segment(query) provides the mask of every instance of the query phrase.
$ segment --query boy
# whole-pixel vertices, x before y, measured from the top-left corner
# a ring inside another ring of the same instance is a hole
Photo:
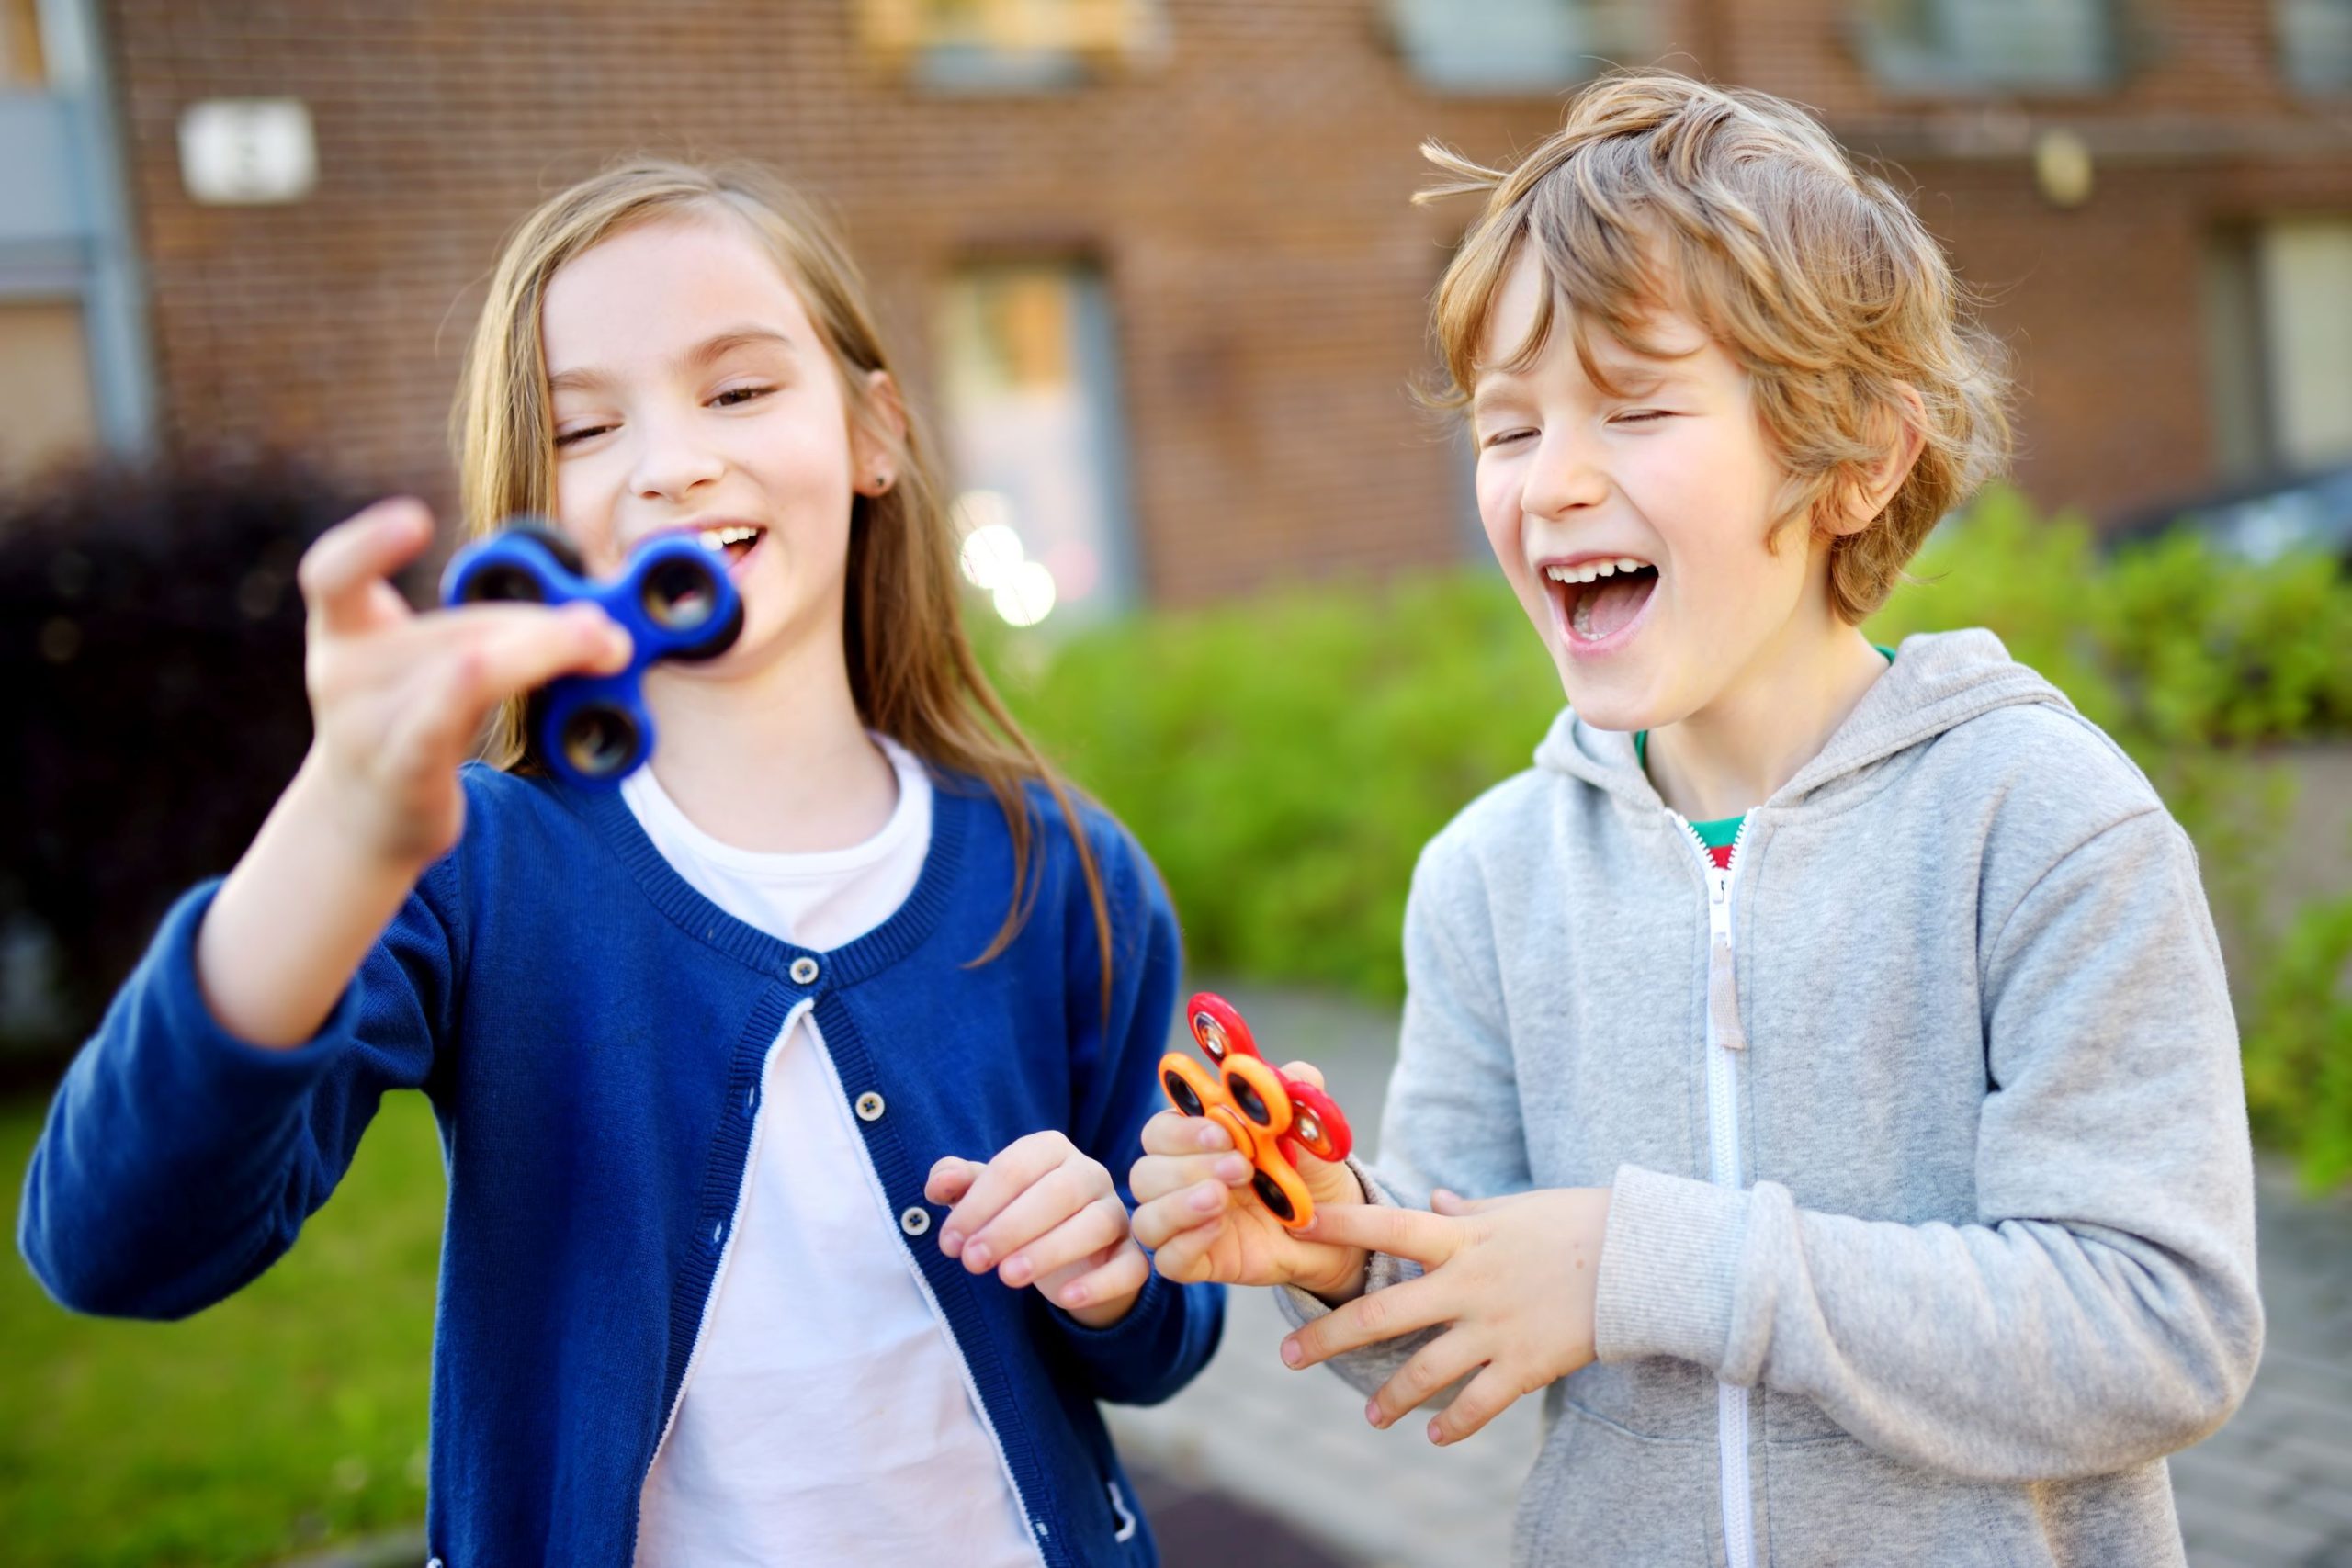
[[[1527,772],[1470,806],[1423,853],[1406,919],[1408,1003],[1377,1169],[1316,1166],[1317,1225],[1295,1236],[1238,1196],[1221,1136],[1169,1113],[1148,1124],[1134,1228],[1168,1276],[1289,1286],[1291,1366],[1328,1360],[1368,1391],[1376,1427],[1467,1378],[1428,1432],[1453,1442],[1525,1393],[1544,1390],[1547,1437],[1521,1505],[1516,1557],[1532,1563],[2180,1563],[2165,1456],[2217,1428],[2242,1397],[2259,1352],[2249,1154],[2232,1015],[2190,847],[2142,774],[2055,691],[1978,630],[1873,649],[1858,631],[1935,521],[1994,469],[2007,440],[1994,350],[1961,316],[1956,281],[1916,217],[1798,110],[1770,97],[1640,73],[1606,79],[1575,99],[1563,130],[1507,174],[1432,151],[1458,190],[1490,193],[1437,296],[1436,332],[1477,443],[1479,510],[1499,562],[1557,665],[1570,704]]]

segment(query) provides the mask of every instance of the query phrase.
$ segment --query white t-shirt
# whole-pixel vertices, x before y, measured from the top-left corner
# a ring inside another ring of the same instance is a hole
[[[673,1418],[643,1485],[636,1560],[640,1568],[837,1564],[873,1568],[933,1568],[945,1561],[982,1568],[1035,1568],[1038,1562],[1008,1472],[957,1352],[904,1245],[806,1002],[788,1017],[768,1054],[737,1214]],[[930,843],[933,788],[920,763],[891,739],[876,737],[896,770],[899,797],[889,822],[869,841],[845,850],[805,854],[754,853],[722,844],[691,824],[645,768],[622,784],[622,796],[665,860],[696,890],[738,919],[797,945],[821,951],[844,945],[888,919],[918,882]]]

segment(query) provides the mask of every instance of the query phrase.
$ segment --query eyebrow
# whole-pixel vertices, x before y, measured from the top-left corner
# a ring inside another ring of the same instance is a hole
[[[707,366],[740,348],[750,346],[776,346],[796,356],[799,346],[790,335],[773,328],[753,324],[732,326],[710,336],[678,356],[678,364],[693,368]],[[593,389],[610,384],[610,373],[594,367],[575,367],[549,376],[549,392]]]

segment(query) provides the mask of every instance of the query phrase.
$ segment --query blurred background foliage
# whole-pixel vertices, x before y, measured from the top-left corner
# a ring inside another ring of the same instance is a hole
[[[1295,587],[1205,610],[1146,614],[1048,642],[997,632],[986,650],[1013,707],[1035,739],[1136,832],[1170,882],[1198,969],[1260,981],[1331,986],[1377,1000],[1402,995],[1398,934],[1411,866],[1425,841],[1477,793],[1524,767],[1562,702],[1556,679],[1509,589],[1489,567],[1372,583]],[[2255,1122],[2265,1140],[2295,1155],[2314,1184],[2338,1184],[2352,1171],[2352,895],[2319,896],[2282,908],[2275,891],[2303,743],[2352,740],[2352,583],[2338,562],[2312,552],[2252,563],[2187,530],[2102,549],[2079,518],[2041,518],[2016,491],[1992,490],[1939,530],[1868,633],[1891,647],[1911,633],[1984,625],[2052,681],[2142,763],[2194,839],[2233,962]],[[2352,864],[2352,816],[2315,852]]]

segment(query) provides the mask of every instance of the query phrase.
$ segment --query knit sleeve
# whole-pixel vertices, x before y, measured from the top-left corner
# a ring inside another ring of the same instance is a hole
[[[157,1319],[182,1318],[230,1295],[274,1264],[337,1185],[385,1091],[423,1086],[452,1024],[457,963],[448,916],[453,862],[442,861],[409,896],[313,1039],[289,1050],[256,1048],[220,1028],[199,990],[195,940],[220,885],[203,884],[177,902],[60,1084],[29,1164],[19,1218],[18,1246],[38,1279],[62,1305],[92,1314]]]

